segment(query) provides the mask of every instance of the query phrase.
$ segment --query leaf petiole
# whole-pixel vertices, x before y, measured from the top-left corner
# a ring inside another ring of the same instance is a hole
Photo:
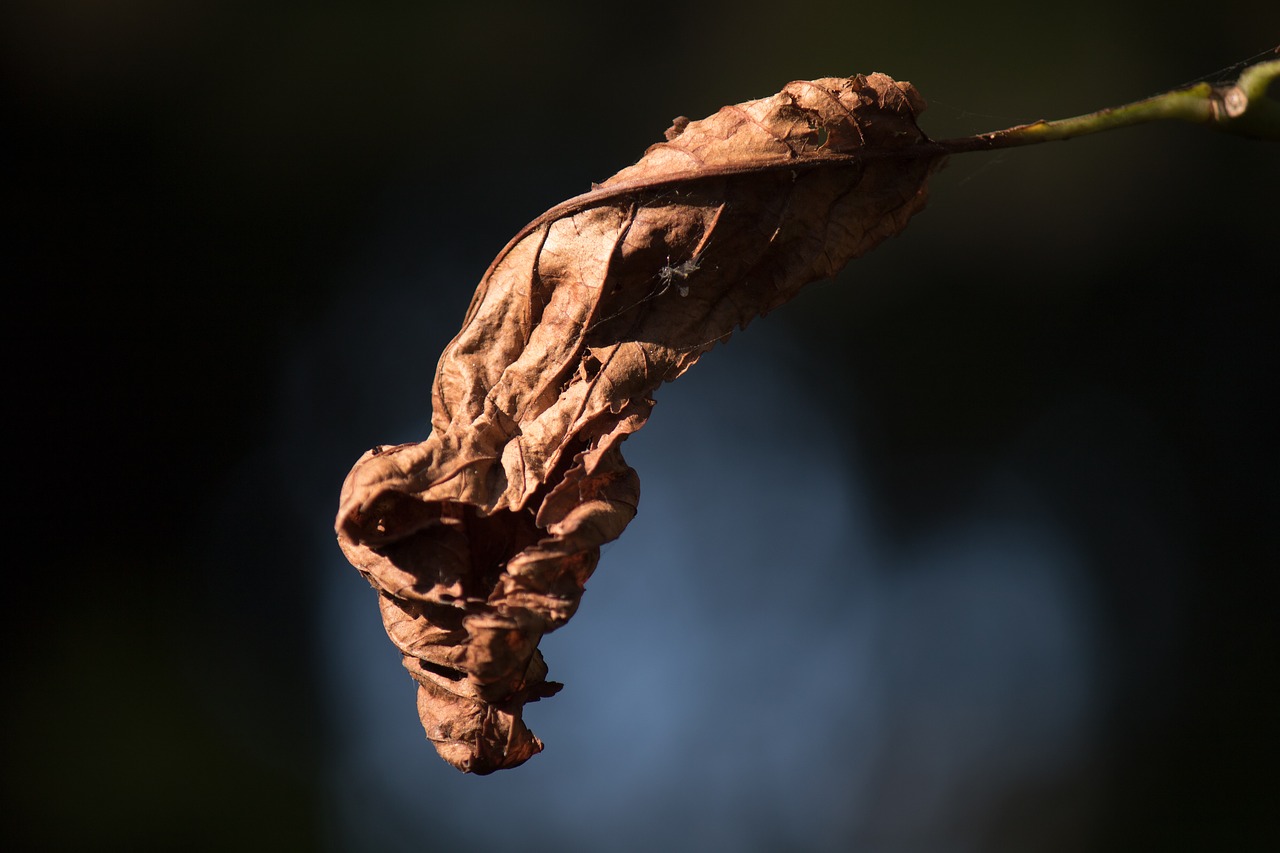
[[[1204,82],[1166,92],[1146,99],[1080,116],[1052,121],[1043,120],[974,136],[937,141],[939,146],[952,153],[998,149],[1072,138],[1131,125],[1160,120],[1175,120],[1207,125],[1217,130],[1256,138],[1280,140],[1280,103],[1266,95],[1269,85],[1280,77],[1280,59],[1255,64],[1245,69],[1234,83],[1216,85]]]

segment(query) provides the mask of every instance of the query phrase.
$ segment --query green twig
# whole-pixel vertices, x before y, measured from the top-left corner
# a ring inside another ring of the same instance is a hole
[[[1230,133],[1264,139],[1280,140],[1280,103],[1267,97],[1268,86],[1280,76],[1280,59],[1258,63],[1246,68],[1234,83],[1215,85],[1205,82],[1174,90],[1143,100],[1081,116],[1053,121],[1040,121],[980,135],[938,141],[938,145],[953,153],[997,149],[1067,139],[1130,125],[1159,120],[1176,120],[1202,124]]]

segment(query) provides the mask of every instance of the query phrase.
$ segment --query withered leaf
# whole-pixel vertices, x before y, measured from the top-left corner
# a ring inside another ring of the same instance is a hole
[[[357,461],[343,488],[336,528],[341,548],[379,593],[384,626],[418,686],[419,717],[442,757],[461,770],[484,773],[521,764],[543,747],[522,721],[522,706],[558,691],[537,648],[542,635],[563,625],[574,613],[603,543],[618,537],[637,511],[640,484],[620,453],[621,442],[647,421],[656,387],[679,376],[719,340],[788,300],[806,283],[829,276],[903,227],[925,203],[927,178],[944,157],[915,124],[924,102],[910,84],[875,75],[792,82],[773,97],[730,106],[699,122],[680,118],[638,163],[533,221],[506,246],[485,272],[460,331],[439,360],[433,393],[432,433],[422,443],[374,448]]]

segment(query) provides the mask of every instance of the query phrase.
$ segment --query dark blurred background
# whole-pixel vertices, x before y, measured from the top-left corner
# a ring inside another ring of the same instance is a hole
[[[934,180],[931,206],[902,235],[733,339],[660,395],[652,422],[625,448],[644,486],[640,517],[605,553],[575,621],[543,644],[563,693],[527,712],[548,750],[516,771],[472,779],[445,767],[420,734],[411,682],[382,631],[373,594],[337,551],[331,528],[341,478],[369,445],[425,438],[433,367],[490,259],[526,220],[635,160],[673,118],[776,92],[789,79],[880,71],[915,82],[931,104],[921,124],[939,138],[1124,103],[1200,77],[1280,43],[1280,12],[1250,1],[1213,4],[1194,15],[1128,4],[575,3],[511,4],[13,0],[2,11],[6,241],[13,525],[5,629],[4,819],[7,849],[1002,851],[1280,850],[1276,423],[1279,147],[1181,126],[1148,126],[1048,147],[957,158]]]

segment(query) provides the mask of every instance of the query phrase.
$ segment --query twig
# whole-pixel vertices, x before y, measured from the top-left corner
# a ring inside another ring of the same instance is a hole
[[[1263,139],[1280,140],[1280,103],[1267,97],[1268,86],[1280,76],[1280,59],[1257,63],[1245,69],[1234,83],[1214,85],[1207,82],[1198,83],[1125,105],[1106,109],[1085,115],[1053,121],[1042,120],[980,135],[937,141],[937,145],[952,153],[998,149],[1073,138],[1125,126],[1160,120],[1177,120],[1206,125],[1225,132]]]

